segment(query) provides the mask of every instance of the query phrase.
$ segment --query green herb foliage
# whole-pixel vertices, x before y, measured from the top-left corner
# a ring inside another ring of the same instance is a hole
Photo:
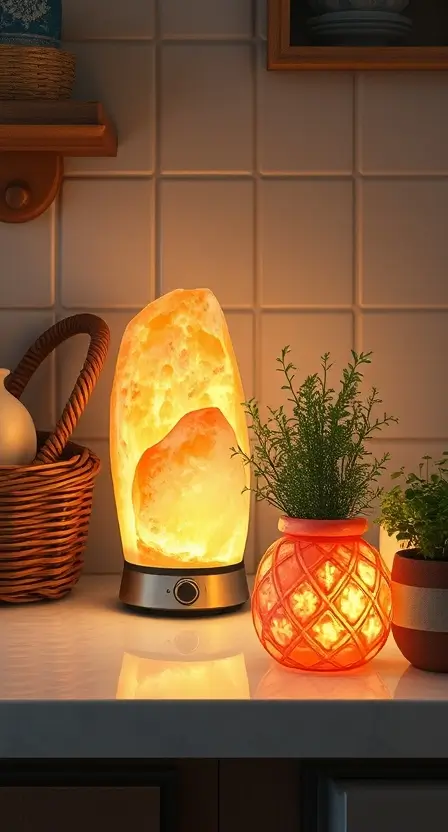
[[[404,487],[397,485],[383,496],[381,514],[379,521],[389,534],[397,534],[398,540],[404,541],[424,559],[448,560],[448,452],[445,452],[441,460],[434,462],[430,456],[425,456],[419,466],[419,472],[406,475],[403,468],[392,475],[393,479],[404,478]]]
[[[324,354],[321,359],[322,372],[309,375],[297,390],[294,384],[296,367],[288,361],[289,347],[285,347],[277,360],[284,382],[282,387],[293,410],[288,416],[283,405],[277,409],[268,408],[268,421],[262,422],[258,404],[254,398],[244,404],[254,441],[250,457],[239,447],[231,451],[243,457],[245,464],[251,464],[255,482],[253,490],[257,500],[265,500],[289,517],[316,519],[346,519],[368,512],[382,491],[376,483],[389,458],[388,453],[376,459],[366,447],[373,434],[396,419],[385,414],[381,419],[373,418],[373,411],[381,401],[376,388],[372,388],[368,396],[363,400],[359,391],[363,377],[362,367],[371,362],[371,353],[352,353],[352,359],[343,371],[338,393],[329,385],[330,353]]]

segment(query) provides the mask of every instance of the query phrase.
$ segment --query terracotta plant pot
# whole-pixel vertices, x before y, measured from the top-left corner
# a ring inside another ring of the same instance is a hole
[[[392,569],[392,632],[397,645],[404,656],[413,666],[422,670],[448,673],[448,562],[442,561],[424,560],[416,556],[416,550],[407,550],[406,554],[402,552],[396,553]]]

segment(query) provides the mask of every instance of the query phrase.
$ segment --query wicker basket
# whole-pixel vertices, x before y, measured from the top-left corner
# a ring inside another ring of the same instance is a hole
[[[63,50],[50,47],[32,47],[1,44],[0,49],[0,99],[7,100],[50,99],[54,100],[71,98],[75,75],[75,55]]]
[[[105,322],[93,315],[81,314],[64,319],[45,332],[27,352],[16,368],[7,378],[5,384],[9,392],[19,398],[38,366],[61,343],[76,334],[89,334],[91,339],[86,359],[70,398],[53,433],[39,434],[39,448],[35,461],[29,466],[0,466],[0,602],[18,603],[61,598],[71,590],[79,578],[83,563],[83,554],[87,538],[95,478],[100,469],[100,462],[94,452],[68,441],[85,407],[103,366],[109,346],[109,330]]]

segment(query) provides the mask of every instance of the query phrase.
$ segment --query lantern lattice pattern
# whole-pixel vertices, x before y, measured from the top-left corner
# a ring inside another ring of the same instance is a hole
[[[272,657],[285,667],[316,671],[338,671],[356,668],[372,659],[384,645],[390,630],[391,607],[390,576],[378,552],[360,536],[368,524],[361,518],[349,521],[305,521],[281,518],[279,528],[287,533],[267,550],[258,568],[252,600],[252,612],[255,629],[263,646]]]

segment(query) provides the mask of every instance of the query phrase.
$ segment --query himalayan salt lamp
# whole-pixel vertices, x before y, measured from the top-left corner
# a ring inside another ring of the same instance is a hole
[[[166,565],[177,566],[179,562],[209,563],[218,566],[231,563],[235,551],[244,551],[247,529],[245,516],[238,512],[245,483],[245,472],[242,465],[236,464],[229,450],[237,441],[232,427],[218,408],[206,408],[185,414],[166,436],[158,443],[144,452],[137,466],[133,484],[133,504],[137,537],[143,558],[157,564],[161,552]],[[211,507],[221,507],[223,493],[227,494],[226,511],[215,511],[208,524],[203,522],[204,498]],[[173,501],[171,490],[164,487],[168,475],[182,488],[182,499]],[[229,516],[236,518],[234,524],[229,524]],[[198,494],[205,496],[198,501]],[[182,536],[177,532],[182,527]]]
[[[121,342],[112,390],[110,428],[112,477],[125,561],[120,597],[127,605],[170,611],[209,611],[238,606],[247,600],[248,593],[243,561],[249,518],[249,494],[242,491],[249,483],[249,471],[230,450],[237,445],[248,451],[249,441],[243,406],[244,392],[225,319],[217,300],[208,289],[174,291],[152,302],[128,324]]]
[[[283,666],[296,669],[318,671],[338,671],[356,668],[371,660],[384,645],[390,632],[391,620],[390,574],[377,551],[361,537],[368,527],[364,518],[330,521],[301,520],[281,517],[278,528],[285,534],[267,550],[259,565],[252,598],[252,612],[255,629],[261,644],[273,658]]]

